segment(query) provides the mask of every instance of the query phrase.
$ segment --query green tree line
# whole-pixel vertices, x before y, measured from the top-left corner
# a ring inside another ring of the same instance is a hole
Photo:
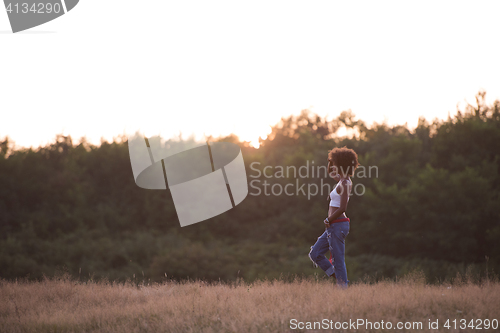
[[[351,220],[351,230],[346,240],[346,263],[350,279],[395,277],[417,268],[422,269],[431,282],[451,278],[468,270],[484,274],[486,267],[495,273],[500,266],[500,100],[486,106],[484,91],[476,95],[476,106],[470,105],[446,120],[427,120],[421,117],[415,130],[410,130],[404,125],[391,126],[375,123],[369,126],[348,110],[331,121],[305,110],[300,115],[283,118],[257,149],[233,135],[214,140],[235,142],[241,147],[250,186],[247,198],[232,210],[205,221],[181,228],[169,190],[147,190],[139,188],[134,181],[125,136],[97,146],[90,144],[83,138],[76,144],[70,136],[58,135],[54,143],[35,149],[13,149],[8,136],[0,141],[0,277],[10,279],[25,277],[35,279],[64,270],[81,279],[96,278],[150,280],[197,278],[212,280],[256,279],[298,275],[325,275],[307,258],[310,248],[325,229],[323,223],[328,207],[325,182],[333,186],[332,180],[318,175],[301,178],[277,173],[281,169],[326,166],[328,150],[344,146],[356,150],[361,165],[352,179],[358,193],[352,193],[347,212]],[[270,191],[287,185],[292,183],[294,195]],[[346,127],[351,136],[337,136],[337,130]],[[300,184],[305,191],[318,189],[317,193],[296,191]],[[178,140],[170,139],[172,144],[183,144]],[[263,194],[265,181],[269,195]]]

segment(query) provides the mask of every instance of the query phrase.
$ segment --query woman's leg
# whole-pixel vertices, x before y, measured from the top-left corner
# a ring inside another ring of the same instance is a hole
[[[335,264],[335,272],[338,285],[345,288],[347,287],[347,273],[345,263],[345,239],[350,229],[349,222],[338,222],[340,223],[335,223],[327,229],[327,239],[329,244],[330,250],[334,260]]]
[[[330,261],[323,255],[328,251],[329,247],[329,243],[327,237],[327,232],[325,231],[317,240],[315,244],[311,246],[311,250],[309,253],[309,257],[317,267],[318,266],[329,276],[331,276],[336,272]]]

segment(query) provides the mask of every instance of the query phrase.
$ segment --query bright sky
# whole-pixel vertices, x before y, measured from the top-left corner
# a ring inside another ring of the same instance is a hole
[[[420,115],[430,120],[455,114],[457,103],[473,102],[478,89],[485,89],[488,103],[500,98],[500,70],[498,33],[499,1],[355,1],[297,1],[253,0],[223,1],[109,0],[103,1],[82,0],[73,10],[60,18],[22,33],[12,34],[6,12],[0,10],[0,139],[7,135],[19,146],[36,146],[52,142],[58,133],[69,134],[77,141],[82,135],[98,145],[101,137],[109,141],[115,136],[141,129],[148,136],[159,134],[167,138],[182,132],[184,137],[191,134],[200,139],[209,134],[216,136],[234,133],[244,140],[255,142],[283,117],[299,113],[305,107],[331,120],[344,110],[351,109],[357,116],[370,124],[374,121],[415,126]]]

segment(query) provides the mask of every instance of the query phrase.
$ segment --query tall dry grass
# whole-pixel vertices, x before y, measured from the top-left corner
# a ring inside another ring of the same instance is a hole
[[[353,284],[346,290],[337,289],[332,281],[310,278],[297,279],[291,284],[279,280],[259,281],[249,284],[241,280],[231,284],[208,284],[202,281],[167,282],[153,285],[101,281],[86,284],[73,280],[66,275],[37,282],[19,282],[0,281],[0,331],[12,333],[19,332],[243,332],[303,332],[326,331],[319,329],[291,329],[291,318],[301,322],[320,322],[324,319],[341,322],[362,319],[373,322],[423,322],[423,330],[384,330],[389,332],[412,331],[428,331],[428,320],[439,320],[440,329],[432,332],[458,332],[458,329],[441,327],[447,319],[500,319],[500,283],[493,281],[474,282],[458,279],[451,283],[439,285],[427,285],[422,275],[414,274],[396,282],[391,281]],[[385,331],[363,327],[357,329],[339,330],[348,332]],[[469,328],[461,331],[477,331]]]

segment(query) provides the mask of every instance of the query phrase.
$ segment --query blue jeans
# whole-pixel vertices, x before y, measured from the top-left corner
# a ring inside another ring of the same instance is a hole
[[[315,244],[311,248],[309,255],[309,257],[317,267],[319,266],[329,276],[336,275],[337,283],[340,287],[347,288],[348,283],[345,262],[345,239],[349,232],[350,228],[350,223],[346,221],[331,224],[317,240]],[[324,255],[329,249],[331,253],[333,265]]]

